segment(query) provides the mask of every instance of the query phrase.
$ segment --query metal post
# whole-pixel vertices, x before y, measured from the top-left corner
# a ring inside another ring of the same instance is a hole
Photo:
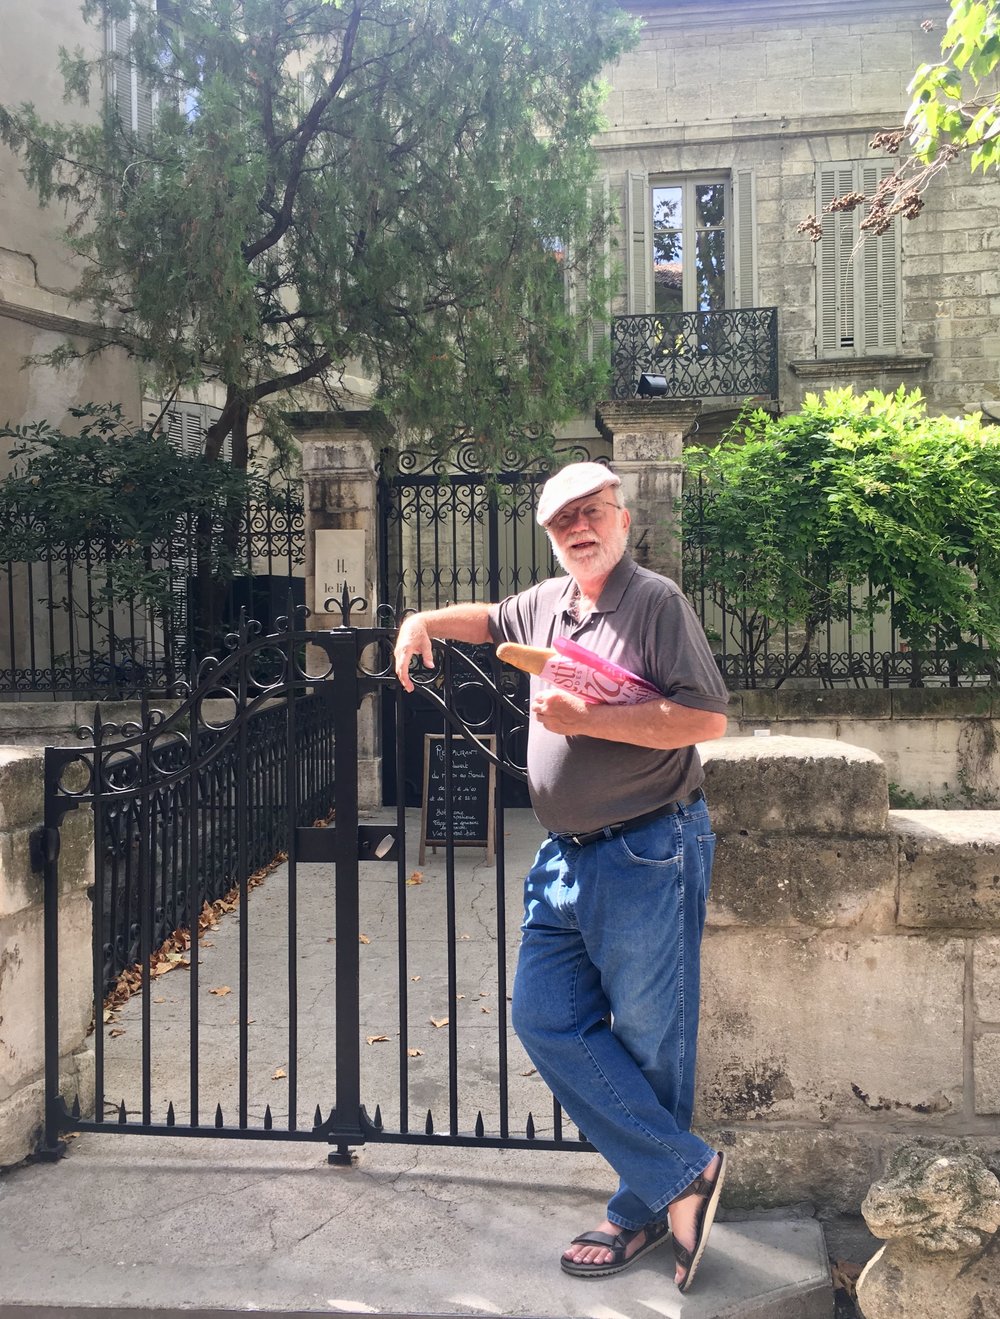
[[[334,893],[336,941],[336,1050],[335,1111],[327,1139],[338,1148],[328,1159],[329,1163],[348,1164],[351,1158],[350,1145],[364,1144],[365,1136],[361,1129],[360,1062],[360,1004],[358,814],[358,712],[359,702],[356,631],[346,627],[332,631],[335,791],[335,878]]]
[[[44,905],[43,914],[44,980],[44,1032],[45,1124],[43,1144],[37,1152],[39,1158],[52,1161],[65,1154],[65,1143],[59,1139],[65,1109],[59,1089],[59,987],[58,964],[58,910],[59,888],[58,861],[60,846],[60,833],[53,821],[55,813],[50,806],[50,795],[55,792],[61,766],[51,760],[52,753],[47,749],[45,753],[45,814],[43,836]]]
[[[496,601],[500,600],[500,561],[497,490],[495,484],[491,483],[488,488],[488,557],[489,601]]]

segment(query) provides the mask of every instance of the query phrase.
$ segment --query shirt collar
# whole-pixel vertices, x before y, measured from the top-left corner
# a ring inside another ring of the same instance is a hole
[[[602,590],[593,612],[595,614],[611,613],[616,611],[638,566],[629,554],[625,553],[612,570]],[[563,610],[568,611],[573,598],[578,592],[577,584],[572,577],[567,577],[566,583],[560,597],[560,604]]]

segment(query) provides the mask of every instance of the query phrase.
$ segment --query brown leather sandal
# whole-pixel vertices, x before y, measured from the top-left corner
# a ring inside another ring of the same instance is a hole
[[[694,1247],[690,1250],[673,1238],[673,1251],[677,1264],[686,1271],[683,1278],[677,1285],[682,1295],[689,1290],[705,1250],[718,1205],[726,1170],[726,1153],[719,1152],[719,1165],[714,1179],[710,1182],[701,1173],[673,1203],[694,1196],[703,1197],[705,1202],[696,1220],[696,1234]]]
[[[612,1260],[604,1264],[590,1263],[578,1263],[563,1256],[560,1261],[562,1269],[573,1276],[584,1277],[603,1277],[618,1273],[629,1267],[645,1254],[669,1239],[669,1221],[665,1218],[634,1230],[622,1229],[615,1235],[597,1231],[586,1232],[574,1238],[571,1244],[581,1244],[598,1246],[612,1251]],[[646,1240],[630,1255],[626,1256],[627,1246],[641,1233],[646,1233]]]

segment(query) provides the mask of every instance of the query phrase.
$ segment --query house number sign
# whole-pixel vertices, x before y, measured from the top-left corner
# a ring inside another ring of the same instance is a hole
[[[368,600],[365,566],[366,559],[365,530],[316,530],[315,535],[315,609],[323,613],[326,602],[332,599],[340,600],[346,584],[349,597]]]

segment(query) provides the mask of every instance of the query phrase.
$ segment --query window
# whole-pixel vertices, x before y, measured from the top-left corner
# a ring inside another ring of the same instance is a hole
[[[888,162],[836,162],[820,166],[817,179],[817,213],[822,219],[823,235],[817,246],[817,357],[860,356],[893,352],[901,346],[900,271],[900,233],[896,224],[879,237],[865,236],[861,231],[862,209],[825,214],[825,207],[836,197],[858,191],[870,197],[882,178],[893,169]]]
[[[737,169],[732,175],[719,173],[701,175],[649,177],[644,171],[629,171],[626,194],[628,314],[723,310],[730,307],[749,307],[755,305],[753,175],[749,169]]]
[[[159,94],[151,85],[148,73],[141,71],[133,57],[133,43],[136,31],[136,5],[131,5],[127,17],[108,21],[106,32],[107,49],[112,58],[110,94],[122,126],[145,142],[152,133]],[[176,30],[180,17],[178,7],[174,0],[155,0],[154,8],[157,20],[156,34],[159,40],[159,63],[161,72],[176,83],[176,105],[181,114],[190,121],[196,118],[199,112],[202,60],[196,57],[188,70],[188,76],[196,78],[194,83],[185,83],[178,75],[173,47],[180,39]]]
[[[653,256],[653,311],[658,313],[691,310],[708,311],[725,309],[727,302],[728,264],[728,181],[683,180],[676,183],[655,184],[651,187]]]

